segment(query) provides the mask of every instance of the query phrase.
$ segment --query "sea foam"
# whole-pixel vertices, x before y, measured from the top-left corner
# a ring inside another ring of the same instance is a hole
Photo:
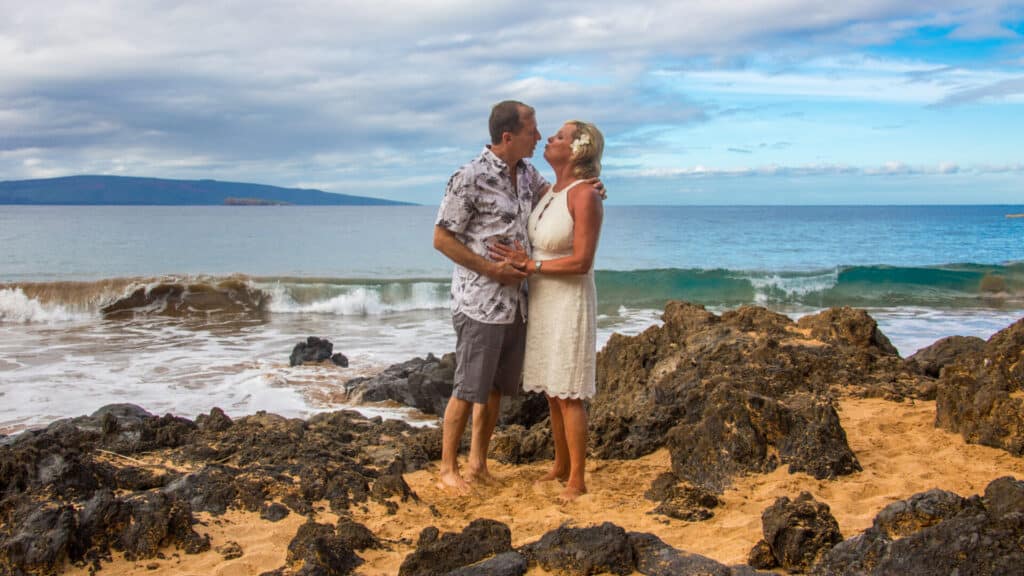
[[[322,314],[344,316],[377,316],[386,314],[422,310],[440,310],[448,307],[448,294],[445,285],[433,282],[397,282],[370,286],[348,285],[323,286],[318,290],[279,283],[260,287],[271,296],[270,311],[276,313],[289,313]]]
[[[45,304],[26,295],[21,288],[0,289],[0,323],[18,323],[22,324],[35,323],[45,323],[50,324],[75,321],[90,318],[89,314],[75,312],[60,304]]]
[[[763,305],[774,302],[802,302],[807,295],[822,293],[835,287],[839,280],[839,268],[821,273],[796,274],[782,275],[777,273],[769,274],[763,276],[751,275],[747,278],[755,290],[754,302]]]

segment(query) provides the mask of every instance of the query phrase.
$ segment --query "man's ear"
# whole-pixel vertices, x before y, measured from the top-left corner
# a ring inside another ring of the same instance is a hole
[[[502,142],[503,144],[507,144],[511,142],[513,138],[513,134],[510,132],[503,132],[502,135]]]

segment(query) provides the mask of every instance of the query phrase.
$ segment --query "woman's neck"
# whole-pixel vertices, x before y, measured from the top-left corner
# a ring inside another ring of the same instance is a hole
[[[555,182],[552,188],[555,191],[559,191],[570,185],[573,182],[579,179],[574,172],[573,165],[567,165],[562,167],[556,168],[553,167],[555,171]]]

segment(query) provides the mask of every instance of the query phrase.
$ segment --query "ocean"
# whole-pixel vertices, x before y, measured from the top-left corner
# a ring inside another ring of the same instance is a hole
[[[339,386],[349,378],[373,374],[393,363],[455,349],[447,302],[451,264],[431,247],[435,207],[225,207],[0,206],[0,434],[10,434],[60,418],[85,414],[112,402],[133,402],[156,414],[171,413],[192,418],[216,405],[234,417],[263,410],[299,417],[347,406]],[[703,304],[716,313],[751,303],[797,317],[836,305],[866,308],[904,357],[950,334],[987,337],[1024,316],[1024,219],[1005,216],[1024,212],[1024,206],[766,206],[762,207],[608,206],[596,261],[599,308],[599,347],[614,333],[635,334],[658,322],[666,300],[681,299]],[[329,339],[350,361],[349,368],[287,365],[292,346],[311,335]],[[366,413],[426,422],[403,407],[386,405],[358,407]],[[187,305],[173,304],[184,293]]]

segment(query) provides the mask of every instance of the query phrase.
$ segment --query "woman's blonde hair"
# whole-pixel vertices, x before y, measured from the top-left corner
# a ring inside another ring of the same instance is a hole
[[[573,154],[574,173],[577,177],[586,178],[598,177],[601,172],[601,162],[604,144],[603,135],[594,124],[577,120],[569,120],[568,124],[574,125],[576,130],[572,144]]]

